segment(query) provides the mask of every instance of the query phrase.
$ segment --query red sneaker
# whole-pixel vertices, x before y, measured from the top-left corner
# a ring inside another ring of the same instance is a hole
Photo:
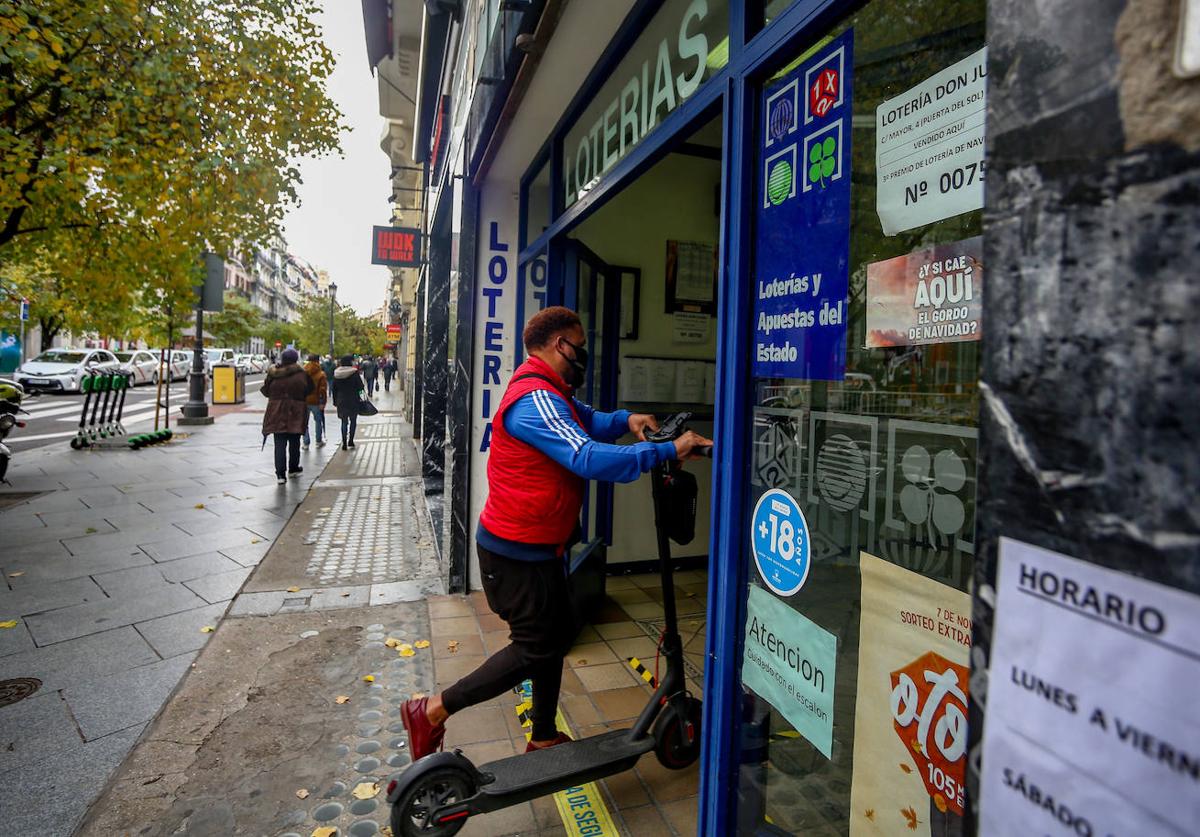
[[[564,743],[572,741],[570,737],[561,731],[557,731],[555,738],[548,743],[542,744],[535,744],[531,739],[527,744],[526,753],[548,748]]]
[[[426,712],[428,697],[405,701],[401,707],[401,719],[408,734],[411,755],[414,761],[439,750],[445,733],[445,725],[434,726],[430,721]]]

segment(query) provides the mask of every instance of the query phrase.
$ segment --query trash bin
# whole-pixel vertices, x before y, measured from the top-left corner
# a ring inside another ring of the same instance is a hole
[[[236,404],[245,402],[245,374],[243,370],[231,365],[219,365],[213,367],[212,404]]]

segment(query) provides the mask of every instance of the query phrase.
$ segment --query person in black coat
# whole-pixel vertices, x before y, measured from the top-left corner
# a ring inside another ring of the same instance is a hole
[[[347,355],[342,357],[332,376],[332,398],[341,422],[342,450],[355,448],[354,438],[362,393],[365,387],[363,379],[358,370],[353,364],[353,356]]]

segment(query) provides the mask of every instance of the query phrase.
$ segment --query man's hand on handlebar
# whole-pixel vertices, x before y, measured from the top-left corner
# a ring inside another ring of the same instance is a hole
[[[674,441],[677,459],[683,461],[705,457],[711,455],[711,449],[714,444],[712,440],[704,437],[690,430],[689,430]]]
[[[628,421],[629,430],[637,435],[638,439],[642,441],[646,441],[646,431],[657,431],[660,426],[656,417],[651,414],[631,414]]]

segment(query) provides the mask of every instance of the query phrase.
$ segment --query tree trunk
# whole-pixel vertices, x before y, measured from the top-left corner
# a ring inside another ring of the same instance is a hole
[[[48,319],[43,317],[39,317],[39,321],[41,338],[41,351],[44,352],[51,348],[54,337],[61,331],[63,321],[61,317],[51,317]]]

